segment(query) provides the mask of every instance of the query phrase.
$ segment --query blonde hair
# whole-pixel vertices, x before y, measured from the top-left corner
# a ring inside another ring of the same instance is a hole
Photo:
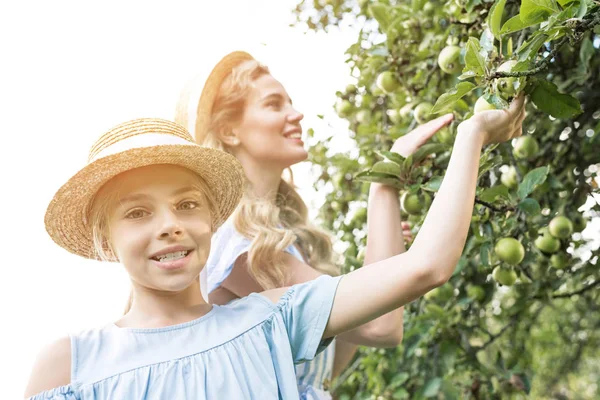
[[[97,260],[109,262],[117,262],[118,258],[111,243],[110,222],[109,224],[111,208],[118,202],[119,196],[119,191],[107,185],[112,181],[109,181],[100,188],[96,194],[91,204],[88,214],[88,219],[94,244],[95,256]],[[196,174],[198,181],[191,187],[201,193],[209,208],[211,215],[215,215],[216,203],[214,196],[201,176]],[[133,288],[131,288],[128,300],[124,309],[124,315],[129,311],[133,302]]]
[[[249,273],[264,290],[285,286],[289,274],[283,261],[283,251],[291,245],[297,245],[307,263],[320,272],[331,275],[339,275],[339,268],[333,261],[333,252],[330,235],[308,222],[308,208],[293,186],[293,179],[289,182],[281,179],[275,203],[254,196],[249,187],[233,215],[234,228],[241,234],[251,240],[251,246],[248,252],[247,261]],[[220,139],[241,121],[245,107],[247,97],[255,80],[264,75],[270,74],[268,68],[253,59],[242,63],[233,69],[230,75],[225,78],[214,101],[208,132],[202,139],[201,145],[228,151]],[[184,126],[190,126],[184,107],[178,106],[175,121]],[[184,95],[190,94],[184,90]]]

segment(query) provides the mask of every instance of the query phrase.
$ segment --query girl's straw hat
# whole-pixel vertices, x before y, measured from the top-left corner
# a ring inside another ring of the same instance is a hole
[[[177,107],[176,116],[176,121],[181,123],[183,121],[195,121],[195,126],[187,126],[194,136],[198,143],[202,143],[208,131],[210,124],[212,111],[215,99],[222,84],[226,77],[231,74],[232,70],[237,66],[246,61],[255,59],[249,54],[242,51],[234,51],[221,59],[213,69],[204,84],[196,109],[191,111],[196,113],[195,118],[189,118],[189,103],[193,94],[192,92],[195,85],[188,85],[182,93]]]
[[[159,164],[168,164],[182,166],[196,173],[205,181],[217,204],[213,213],[213,230],[219,227],[232,213],[242,196],[245,183],[245,177],[242,167],[235,157],[218,150],[199,146],[186,129],[171,121],[147,118],[130,121],[114,127],[98,139],[90,151],[87,165],[78,172],[60,188],[48,206],[45,217],[46,230],[56,243],[70,252],[88,258],[97,258],[89,219],[89,212],[95,196],[101,187],[111,179],[124,172],[141,167]]]

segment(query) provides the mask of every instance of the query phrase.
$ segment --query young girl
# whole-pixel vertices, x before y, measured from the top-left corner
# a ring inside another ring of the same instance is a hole
[[[303,146],[301,122],[303,115],[295,110],[285,89],[269,72],[268,68],[260,64],[248,53],[238,51],[228,54],[216,65],[206,81],[199,97],[192,95],[197,91],[193,82],[184,90],[177,108],[176,121],[193,132],[198,143],[227,151],[240,161],[249,180],[249,185],[238,211],[213,235],[213,250],[203,273],[212,304],[223,304],[254,292],[306,282],[324,274],[339,275],[332,261],[332,245],[327,235],[309,223],[306,205],[292,186],[282,179],[282,172],[292,165],[305,160],[308,155]],[[399,308],[339,336],[336,342],[312,361],[295,367],[302,398],[331,399],[325,383],[340,373],[354,355],[357,344],[379,347],[397,346],[402,339],[403,309]],[[405,252],[403,229],[408,229],[401,220],[398,189],[373,183],[370,188],[368,211],[368,229],[365,265]],[[397,140],[391,150],[407,157],[452,119],[451,113],[418,128]]]
[[[340,277],[322,276],[308,283],[265,291],[221,306],[205,304],[197,280],[209,254],[211,233],[230,215],[242,193],[243,170],[232,155],[195,145],[188,131],[169,121],[145,119],[125,123],[108,132],[92,147],[88,164],[60,188],[48,207],[45,220],[47,231],[57,244],[78,255],[118,261],[126,268],[134,288],[131,310],[115,323],[60,339],[41,353],[35,364],[25,395],[37,399],[157,399],[161,398],[228,399],[291,399],[299,397],[293,365],[313,358],[334,337],[400,307],[450,279],[465,242],[473,206],[479,158],[483,144],[504,141],[521,134],[521,122],[524,117],[523,98],[516,99],[508,110],[485,111],[460,125],[447,173],[419,234],[409,251]]]

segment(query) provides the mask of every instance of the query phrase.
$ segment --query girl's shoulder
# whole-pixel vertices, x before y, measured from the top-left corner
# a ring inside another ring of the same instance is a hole
[[[64,336],[47,345],[44,349],[41,350],[33,366],[31,376],[25,392],[26,397],[32,396],[40,392],[51,389],[56,387],[68,385],[71,380],[71,340],[69,336]]]

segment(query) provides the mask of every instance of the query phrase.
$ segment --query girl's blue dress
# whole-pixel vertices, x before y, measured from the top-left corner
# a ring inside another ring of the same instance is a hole
[[[36,394],[31,399],[73,400],[86,399],[210,399],[299,399],[299,394],[294,365],[312,359],[331,342],[322,338],[331,310],[335,293],[340,277],[323,276],[313,281],[291,287],[275,304],[261,294],[254,294],[222,306],[213,306],[212,310],[201,318],[173,326],[146,329],[120,328],[113,324],[71,336],[71,384]]]

